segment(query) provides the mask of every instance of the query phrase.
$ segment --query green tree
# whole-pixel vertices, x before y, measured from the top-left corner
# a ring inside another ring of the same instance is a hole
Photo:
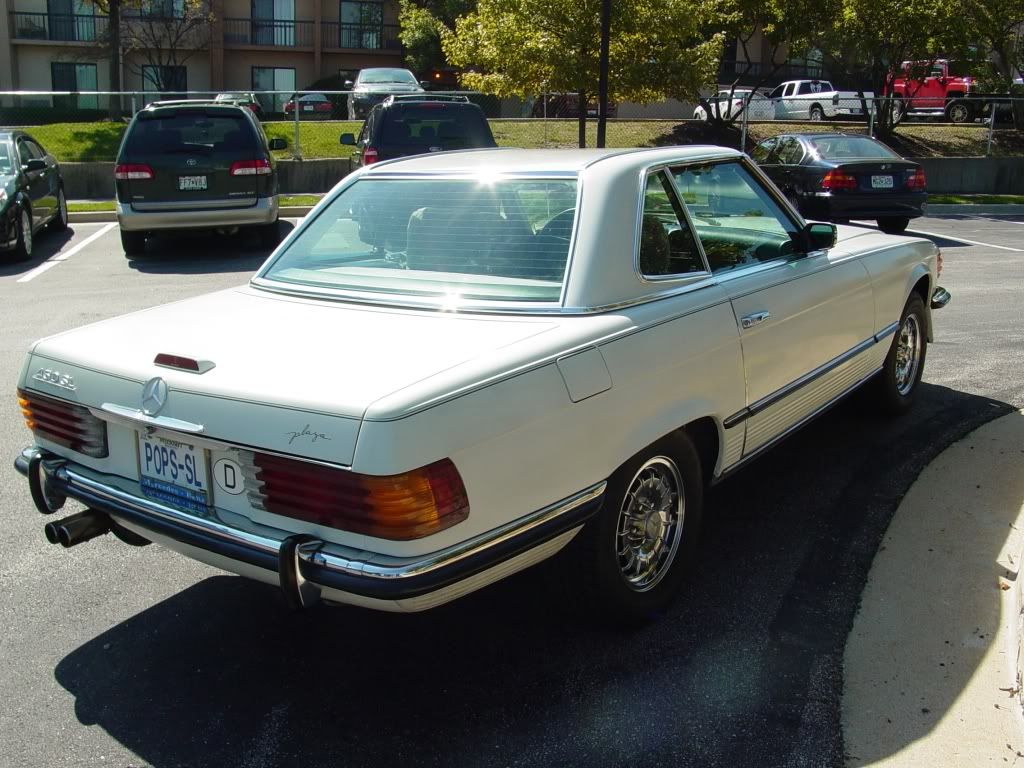
[[[745,109],[756,91],[767,83],[773,83],[787,60],[806,56],[814,46],[820,30],[828,25],[838,12],[841,0],[727,0],[720,8],[720,19],[728,38],[736,41],[738,51],[731,49],[723,52],[723,60],[730,61],[738,53],[742,54],[742,60],[737,57],[730,82],[730,106],[736,88],[742,81],[747,83],[751,93],[745,98]],[[712,124],[731,125],[738,119],[742,111],[719,113],[705,98],[700,101]]]
[[[435,68],[445,66],[446,62],[441,43],[442,34],[445,30],[454,28],[457,18],[475,10],[476,4],[475,0],[400,0],[400,37],[403,47],[406,66],[419,74],[425,74]]]
[[[1000,91],[1008,91],[1017,98],[1013,106],[1014,125],[1019,130],[1024,130],[1024,86],[1014,86],[1014,80],[1024,69],[1024,2],[1020,0],[959,0],[961,13],[968,29],[982,49],[989,52],[994,76],[992,85]]]
[[[841,0],[841,7],[832,25],[819,37],[817,45],[836,68],[852,80],[870,82],[875,94],[881,96],[886,90],[891,74],[900,68],[902,61],[917,61],[934,59],[940,53],[955,55],[965,49],[964,25],[951,3],[938,3],[933,0]],[[891,99],[876,103],[875,131],[882,139],[890,136],[901,115]]]
[[[480,0],[476,10],[458,18],[454,30],[442,31],[442,48],[450,64],[466,70],[461,78],[464,86],[498,96],[532,98],[543,93],[575,94],[579,105],[579,146],[586,146],[586,104],[597,94],[599,69],[600,0]],[[617,0],[612,8],[610,57],[609,98],[647,103],[666,98],[697,99],[702,86],[714,78],[724,38],[723,33],[703,34],[718,11],[716,3],[697,0]]]

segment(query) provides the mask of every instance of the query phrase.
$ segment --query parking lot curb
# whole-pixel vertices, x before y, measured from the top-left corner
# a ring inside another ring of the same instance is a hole
[[[928,204],[927,215],[960,214],[996,215],[1001,214],[1007,215],[1024,214],[1024,205],[1020,204]]]
[[[985,425],[945,450],[923,471],[900,504],[878,549],[845,651],[842,721],[848,767],[909,768],[925,765],[972,768],[983,764],[1000,764],[1024,751],[1024,718],[1021,705],[1021,576],[1024,536],[1024,412],[1017,411]]]

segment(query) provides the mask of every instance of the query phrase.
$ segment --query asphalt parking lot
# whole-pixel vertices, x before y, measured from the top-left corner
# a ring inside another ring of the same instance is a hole
[[[24,481],[10,465],[29,440],[13,392],[25,350],[33,339],[96,320],[242,283],[267,256],[252,244],[214,236],[165,239],[140,260],[123,257],[115,224],[75,224],[65,233],[40,236],[32,262],[0,265],[0,509],[7,533],[0,540],[0,766],[516,765],[840,766],[844,763],[839,714],[843,647],[872,558],[899,500],[927,462],[958,438],[990,419],[1024,405],[1024,347],[1021,343],[1020,300],[1024,286],[1024,216],[942,216],[911,223],[943,248],[943,285],[953,293],[953,303],[935,316],[937,342],[929,348],[924,385],[916,411],[896,422],[880,421],[856,396],[709,494],[700,564],[687,590],[659,622],[632,632],[613,632],[579,621],[543,566],[427,614],[399,616],[336,608],[289,614],[275,591],[152,547],[135,550],[107,536],[67,551],[48,546]],[[324,333],[325,351],[339,341]]]

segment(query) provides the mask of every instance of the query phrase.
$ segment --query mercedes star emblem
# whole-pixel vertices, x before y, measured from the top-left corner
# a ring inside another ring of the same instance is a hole
[[[168,392],[168,388],[165,381],[159,377],[155,377],[145,383],[142,396],[142,410],[145,415],[154,416],[158,414],[166,403]]]
[[[197,165],[198,161],[195,159],[190,158],[186,160],[186,165],[190,167],[193,167]]]

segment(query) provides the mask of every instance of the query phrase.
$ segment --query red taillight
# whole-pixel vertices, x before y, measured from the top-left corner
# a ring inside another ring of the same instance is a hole
[[[371,476],[299,460],[253,452],[249,472],[253,488],[248,494],[250,503],[271,513],[351,532],[393,540],[410,540],[428,536],[465,520],[469,513],[468,499],[460,474],[448,458],[399,475]]]
[[[315,111],[325,111],[330,112],[332,109],[332,105],[328,102],[318,102],[315,106]]]
[[[18,401],[27,425],[32,432],[39,437],[91,457],[98,458],[106,457],[108,453],[106,424],[84,407],[62,400],[19,389]]]
[[[825,175],[821,183],[822,189],[829,190],[852,190],[857,188],[857,181],[855,177],[840,170],[830,170]]]
[[[149,180],[154,178],[154,173],[150,166],[143,164],[118,164],[115,168],[114,175],[116,180]]]
[[[924,190],[926,187],[926,178],[924,170],[921,168],[917,168],[912,174],[908,176],[905,182],[906,188],[916,190]]]
[[[371,147],[365,147],[363,154],[362,161],[364,165],[368,165],[374,163],[378,160],[378,154],[376,149]]]
[[[270,161],[265,159],[260,159],[256,160],[248,160],[236,161],[231,164],[229,173],[232,176],[269,175],[272,171]]]

